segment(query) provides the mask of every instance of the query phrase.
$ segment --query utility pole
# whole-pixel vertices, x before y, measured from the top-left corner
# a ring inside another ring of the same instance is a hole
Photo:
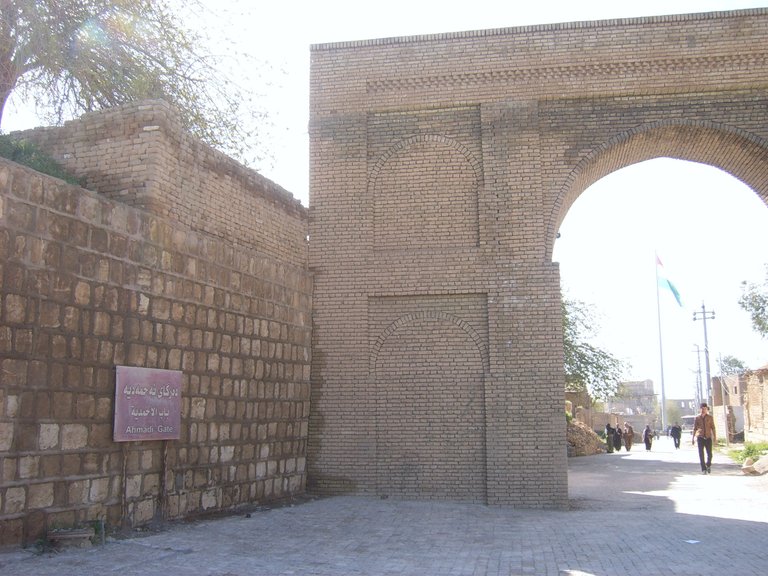
[[[708,403],[711,407],[713,405],[710,366],[707,330],[707,319],[715,319],[715,312],[706,310],[704,303],[702,303],[701,312],[693,312],[693,320],[695,321],[700,319],[703,320],[704,342],[705,367],[706,381],[706,387]]]
[[[703,302],[700,312],[693,312],[693,321],[700,319],[703,321],[704,335],[705,368],[706,372],[706,377],[708,400],[708,404],[714,412],[710,369],[709,354],[706,319],[715,319],[715,312],[711,310],[707,311]],[[726,429],[725,435],[726,439],[726,443],[728,443],[728,426],[727,409],[725,405],[725,399],[723,394],[724,425]]]
[[[694,344],[695,348],[696,348],[697,358],[696,397],[696,401],[700,404],[703,400],[701,370],[701,362],[700,347],[696,344]]]

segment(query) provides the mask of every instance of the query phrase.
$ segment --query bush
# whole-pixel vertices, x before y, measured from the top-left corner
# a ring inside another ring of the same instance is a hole
[[[0,135],[0,156],[22,165],[26,166],[44,174],[61,179],[71,184],[77,185],[81,185],[81,181],[67,172],[64,168],[49,155],[44,152],[32,143],[24,140],[16,140],[7,135]]]

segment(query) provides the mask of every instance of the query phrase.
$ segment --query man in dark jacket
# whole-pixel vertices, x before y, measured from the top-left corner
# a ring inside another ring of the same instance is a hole
[[[675,423],[670,429],[670,435],[673,439],[675,448],[678,449],[680,448],[681,437],[682,433],[682,429],[676,421]]]

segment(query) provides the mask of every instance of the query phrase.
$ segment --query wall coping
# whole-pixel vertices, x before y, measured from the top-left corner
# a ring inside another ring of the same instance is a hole
[[[641,26],[649,24],[731,18],[739,18],[747,16],[768,15],[768,8],[751,8],[749,9],[666,15],[555,23],[452,32],[393,37],[314,44],[310,45],[310,52],[317,52],[378,46],[417,43],[421,42],[455,40],[470,38],[511,35],[565,30],[606,28],[618,26]]]

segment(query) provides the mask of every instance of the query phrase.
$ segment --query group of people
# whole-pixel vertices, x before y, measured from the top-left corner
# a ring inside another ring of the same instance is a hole
[[[700,414],[695,418],[693,427],[691,444],[697,444],[700,463],[703,474],[709,474],[711,470],[712,452],[713,445],[716,441],[716,434],[714,420],[710,414],[706,403],[702,403],[700,407]],[[632,425],[625,421],[623,431],[620,426],[613,427],[608,422],[605,427],[607,453],[620,452],[623,443],[626,450],[630,451],[634,438],[634,431]],[[676,423],[669,429],[669,435],[673,438],[675,447],[679,450],[682,433],[682,428]],[[647,451],[651,450],[654,434],[650,426],[646,424],[642,437]]]
[[[634,439],[634,430],[632,426],[629,422],[624,422],[624,426],[623,430],[620,426],[613,427],[610,423],[606,424],[605,430],[607,453],[620,452],[623,443],[626,451],[630,452]],[[650,452],[654,434],[649,425],[646,425],[642,437],[647,451]]]

